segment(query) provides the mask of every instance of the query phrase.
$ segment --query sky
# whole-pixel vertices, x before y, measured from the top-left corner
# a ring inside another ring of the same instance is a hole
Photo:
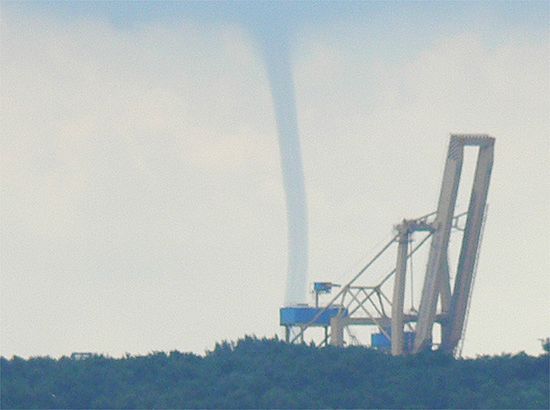
[[[496,138],[495,161],[489,197],[489,209],[464,346],[466,356],[525,351],[534,355],[541,352],[539,338],[550,336],[550,240],[546,231],[550,224],[549,139],[550,85],[549,2],[421,2],[299,3],[103,2],[0,2],[0,181],[0,354],[7,356],[67,355],[77,350],[117,355],[177,350],[201,353],[223,340],[234,340],[246,334],[270,337],[281,333],[277,314],[284,298],[287,263],[286,212],[276,126],[266,71],[253,37],[274,21],[290,33],[298,123],[302,148],[309,221],[309,281],[328,280],[344,283],[392,236],[392,227],[405,217],[419,216],[436,209],[449,134],[457,132],[488,133]],[[467,206],[467,189],[461,189],[458,208]],[[420,281],[425,265],[415,262],[415,280]]]

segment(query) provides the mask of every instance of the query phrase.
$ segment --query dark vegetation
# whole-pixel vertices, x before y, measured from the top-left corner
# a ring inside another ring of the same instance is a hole
[[[549,409],[549,356],[507,355],[461,360],[435,353],[398,358],[360,347],[318,349],[304,345],[290,345],[274,340],[247,338],[236,343],[222,343],[203,357],[179,352],[153,353],[147,356],[130,356],[120,359],[97,356],[83,360],[41,358],[1,360],[1,408],[282,408],[517,408]]]

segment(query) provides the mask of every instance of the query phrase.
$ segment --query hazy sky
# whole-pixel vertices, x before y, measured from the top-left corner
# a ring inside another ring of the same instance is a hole
[[[1,212],[0,354],[5,355],[60,355],[78,351],[104,352],[115,355],[173,349],[202,352],[217,341],[255,334],[259,336],[279,334],[278,311],[284,295],[287,262],[285,205],[274,117],[266,73],[249,34],[273,15],[293,34],[294,79],[308,199],[310,236],[310,280],[345,281],[391,234],[392,226],[405,217],[418,216],[436,209],[449,132],[484,132],[496,137],[495,163],[489,198],[490,206],[468,325],[464,353],[541,352],[538,338],[550,336],[550,181],[550,85],[549,2],[371,3],[310,3],[252,6],[248,3],[33,3],[1,2]],[[414,275],[421,278],[425,265],[417,262]],[[466,192],[462,192],[458,206],[466,206]]]

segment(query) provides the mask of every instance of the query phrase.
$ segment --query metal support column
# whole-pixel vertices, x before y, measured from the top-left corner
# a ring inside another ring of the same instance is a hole
[[[344,338],[344,325],[343,320],[340,316],[336,316],[330,319],[330,323],[331,327],[330,340],[330,344],[333,346],[343,347],[344,343],[343,336]]]
[[[407,255],[409,240],[409,228],[407,222],[403,221],[398,227],[399,232],[397,257],[396,266],[396,270],[393,288],[393,296],[391,310],[391,351],[392,355],[402,355],[404,348],[404,334],[403,327],[405,287],[407,262]]]
[[[435,231],[431,245],[426,275],[424,281],[416,331],[414,350],[415,353],[426,349],[430,347],[432,336],[432,330],[436,313],[438,294],[450,294],[450,284],[448,278],[444,278],[444,271],[443,267],[446,262],[449,239],[461,172],[463,161],[463,144],[460,138],[451,136],[438,205],[436,219],[434,223]]]

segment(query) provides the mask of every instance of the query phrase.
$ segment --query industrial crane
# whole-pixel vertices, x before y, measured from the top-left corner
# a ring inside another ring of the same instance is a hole
[[[371,346],[389,352],[393,355],[414,354],[427,350],[437,349],[452,354],[460,354],[479,256],[487,205],[487,198],[493,161],[495,139],[487,135],[471,134],[452,134],[450,140],[439,199],[436,211],[417,218],[405,219],[395,227],[395,233],[390,241],[347,283],[340,286],[327,281],[314,283],[315,306],[302,305],[286,306],[280,309],[280,324],[286,328],[286,341],[291,342],[303,341],[306,330],[313,327],[325,328],[324,338],[318,344],[340,346],[345,344],[344,330],[351,326],[373,326],[378,330],[371,334]],[[407,269],[408,261],[430,239],[430,245],[428,259],[418,312],[411,310],[407,314],[404,310]],[[478,147],[477,163],[467,211],[456,215],[455,210],[463,165],[465,147]],[[367,286],[361,283],[376,261],[395,244],[397,248],[395,268],[389,272],[376,284]],[[449,274],[449,245],[451,233],[458,230],[463,232],[454,283]],[[330,293],[337,285],[341,289],[322,307],[319,303],[319,295]],[[440,324],[441,330],[438,346],[433,342],[434,324]],[[417,232],[425,236],[416,246],[412,247],[412,236]],[[394,281],[390,299],[387,285],[392,277]]]

